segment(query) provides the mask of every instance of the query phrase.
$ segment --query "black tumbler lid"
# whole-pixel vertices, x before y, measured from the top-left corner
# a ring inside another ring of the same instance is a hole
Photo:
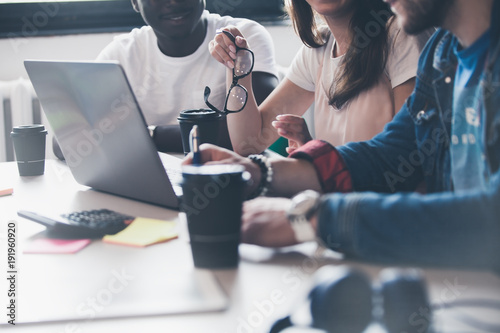
[[[35,124],[31,125],[23,125],[17,126],[12,129],[11,136],[25,136],[37,134],[41,133],[43,134],[47,134],[47,132],[45,129],[44,125],[40,124]]]
[[[217,119],[223,116],[219,113],[215,111],[208,109],[188,109],[190,110],[185,110],[181,111],[178,120],[208,120]]]

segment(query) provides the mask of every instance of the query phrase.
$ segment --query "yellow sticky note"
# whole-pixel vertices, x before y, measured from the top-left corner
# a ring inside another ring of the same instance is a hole
[[[137,217],[130,225],[120,232],[114,235],[107,235],[103,237],[103,241],[110,243],[133,246],[139,247],[143,247],[154,244],[167,241],[179,237],[176,228],[176,223],[172,221],[166,221],[147,218]]]

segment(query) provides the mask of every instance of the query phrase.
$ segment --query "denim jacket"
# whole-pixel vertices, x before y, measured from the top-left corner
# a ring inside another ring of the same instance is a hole
[[[458,61],[453,51],[458,41],[449,31],[438,30],[429,41],[420,57],[415,89],[401,110],[379,135],[366,142],[353,143],[337,148],[349,169],[355,194],[331,194],[324,197],[319,210],[319,233],[327,245],[351,257],[367,260],[406,264],[450,266],[463,266],[487,269],[500,267],[500,44],[499,1],[494,6],[491,33],[491,43],[481,81],[486,117],[484,136],[487,160],[490,170],[489,189],[485,191],[454,192],[451,177],[450,142],[454,81]],[[415,192],[420,184],[425,184],[426,195]]]

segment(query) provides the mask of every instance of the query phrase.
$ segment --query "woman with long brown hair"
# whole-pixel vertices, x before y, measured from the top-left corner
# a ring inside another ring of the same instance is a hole
[[[302,116],[314,101],[314,127],[315,137],[329,142],[335,146],[354,141],[368,140],[381,131],[386,123],[390,121],[413,90],[419,54],[432,31],[416,36],[408,36],[400,28],[386,4],[381,0],[286,0],[287,8],[295,29],[304,45],[296,56],[285,78],[260,106],[255,103],[251,86],[251,74],[237,81],[248,90],[247,103],[242,111],[228,116],[228,125],[233,148],[242,155],[261,152],[276,140],[280,135],[289,139],[289,152],[312,139]],[[212,56],[230,69],[234,68],[236,48],[252,48],[235,27],[228,27],[224,29],[235,36],[234,44],[228,34],[218,34],[208,46]]]

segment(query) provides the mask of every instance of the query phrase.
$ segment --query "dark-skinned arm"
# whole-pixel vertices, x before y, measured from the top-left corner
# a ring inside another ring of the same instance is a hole
[[[158,151],[162,152],[179,153],[183,153],[182,141],[180,131],[180,125],[165,125],[163,126],[157,126],[154,131],[153,139],[155,144]]]
[[[260,105],[274,89],[275,89],[279,82],[278,78],[272,74],[265,72],[252,72],[252,86],[255,98],[258,105]]]

